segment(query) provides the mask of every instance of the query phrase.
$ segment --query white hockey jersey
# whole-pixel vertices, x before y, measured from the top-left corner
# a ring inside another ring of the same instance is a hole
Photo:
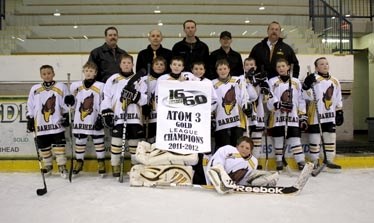
[[[76,81],[71,84],[70,89],[71,94],[75,96],[75,101],[74,110],[75,110],[73,127],[72,131],[74,134],[97,135],[104,135],[104,130],[100,130],[98,131],[94,129],[94,125],[100,112],[100,107],[103,93],[104,83],[96,81],[87,89],[82,81]]]
[[[241,185],[248,185],[247,180],[252,171],[257,169],[258,161],[254,156],[250,156],[249,158],[245,159],[241,156],[236,147],[230,145],[226,145],[218,149],[214,155],[210,159],[207,166],[207,172],[212,167],[218,164],[221,164],[231,178],[234,181]],[[242,178],[240,179],[235,179],[239,174]],[[240,174],[241,170],[245,172],[244,174]],[[211,182],[206,182],[209,183]]]
[[[278,99],[279,102],[283,101],[284,102],[291,100],[293,105],[292,111],[288,113],[288,126],[299,127],[299,115],[306,114],[306,105],[304,97],[302,96],[301,85],[300,81],[296,78],[291,78],[291,93],[289,90],[289,80],[285,82],[278,76],[269,79],[269,85],[274,97]],[[283,112],[279,109],[275,111],[274,105],[274,101],[270,102],[270,101],[266,104],[271,112],[269,120],[269,128],[280,126],[286,126],[286,119],[287,113]],[[290,98],[290,92],[292,97]]]
[[[341,87],[340,83],[335,77],[329,76],[329,78],[325,78],[317,74],[315,74],[317,82],[313,87],[315,91],[316,96],[316,100],[314,99],[313,94],[312,88],[307,91],[303,91],[303,95],[306,100],[311,102],[308,105],[308,110],[307,114],[308,118],[308,124],[313,125],[318,124],[316,113],[316,109],[314,101],[317,101],[318,110],[321,123],[331,122],[335,123],[335,110],[341,110],[343,106],[342,100]]]
[[[33,85],[30,90],[27,102],[27,111],[26,115],[30,117],[35,119],[35,126],[36,132],[38,136],[54,134],[64,132],[65,128],[61,124],[61,119],[63,114],[68,113],[68,109],[64,102],[64,97],[68,94],[68,90],[65,84],[56,82],[55,84],[47,88],[40,84]]]
[[[234,127],[238,127],[245,128],[245,118],[242,109],[248,100],[248,96],[245,90],[240,83],[239,77],[232,77],[226,82],[222,82],[218,79],[214,79],[212,82],[217,96],[217,107],[215,112],[216,126],[216,131],[220,130]]]
[[[123,75],[119,74],[114,74],[109,78],[105,84],[103,94],[104,92],[104,97],[101,104],[101,111],[108,109],[112,109],[114,113],[114,125],[123,124],[124,122],[124,113],[127,108],[127,124],[139,124],[143,125],[143,118],[141,112],[141,107],[147,103],[147,97],[146,93],[147,89],[146,83],[141,78],[134,83],[134,88],[141,93],[140,99],[136,104],[132,103],[126,106],[125,100],[122,100],[121,94],[123,89],[127,84],[130,79],[134,76],[134,74],[128,77],[124,77]]]
[[[217,99],[216,90],[215,92],[214,87],[212,81],[206,78],[204,78],[200,80],[206,82],[210,83],[211,89],[211,111],[214,112],[216,110],[217,106]]]

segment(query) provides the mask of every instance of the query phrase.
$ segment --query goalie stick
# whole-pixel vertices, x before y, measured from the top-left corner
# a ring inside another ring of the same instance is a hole
[[[180,184],[161,182],[157,182],[151,187],[158,188],[176,188],[180,189],[185,188],[201,189],[206,190],[211,190],[215,189],[219,194],[238,193],[245,194],[245,193],[252,194],[274,194],[297,195],[302,191],[310,176],[314,165],[308,161],[304,167],[304,168],[293,185],[289,186],[251,186],[235,185],[232,187],[226,187],[223,181],[221,181],[216,185],[210,185]]]
[[[307,163],[304,168],[295,182],[292,186],[249,186],[239,185],[231,186],[230,184],[228,188],[222,180],[217,184],[213,181],[213,185],[217,192],[221,194],[234,193],[246,193],[269,194],[293,194],[295,195],[301,192],[309,178],[314,166],[312,163]]]

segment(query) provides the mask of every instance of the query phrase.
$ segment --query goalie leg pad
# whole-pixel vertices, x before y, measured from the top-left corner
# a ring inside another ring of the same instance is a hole
[[[135,156],[136,161],[142,164],[147,165],[168,165],[172,164],[179,165],[195,165],[198,161],[198,155],[196,154],[182,154],[170,152],[163,150],[156,149],[153,146],[150,148],[154,148],[150,151],[149,152],[148,148],[143,146],[144,144],[140,146],[138,146]]]
[[[169,185],[191,185],[192,181],[193,171],[191,166],[171,165],[153,165],[149,166],[141,165],[134,165],[130,171],[130,186],[153,186],[162,185],[160,186]]]

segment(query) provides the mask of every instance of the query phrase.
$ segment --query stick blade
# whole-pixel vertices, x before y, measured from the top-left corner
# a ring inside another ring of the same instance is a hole
[[[40,188],[42,189],[37,189],[36,192],[38,196],[42,196],[47,193],[47,188]]]

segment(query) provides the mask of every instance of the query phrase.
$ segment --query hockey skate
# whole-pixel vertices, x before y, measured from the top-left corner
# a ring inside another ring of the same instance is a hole
[[[98,174],[102,177],[104,177],[106,175],[105,160],[106,159],[98,159]]]
[[[327,161],[326,163],[327,171],[333,173],[340,173],[341,171],[341,166],[336,164],[331,161]]]
[[[58,167],[60,175],[62,178],[67,179],[68,175],[68,172],[65,165],[59,165]]]
[[[306,162],[302,161],[297,163],[298,168],[300,171],[304,169],[305,163]]]
[[[276,161],[276,169],[279,173],[280,172],[283,170],[283,162],[281,161]]]
[[[42,167],[42,172],[46,175],[51,175],[51,174],[53,170],[53,166],[51,165],[45,165],[43,169]]]
[[[83,166],[84,162],[82,159],[77,159],[74,167],[73,174],[76,175],[81,171],[83,170]]]

